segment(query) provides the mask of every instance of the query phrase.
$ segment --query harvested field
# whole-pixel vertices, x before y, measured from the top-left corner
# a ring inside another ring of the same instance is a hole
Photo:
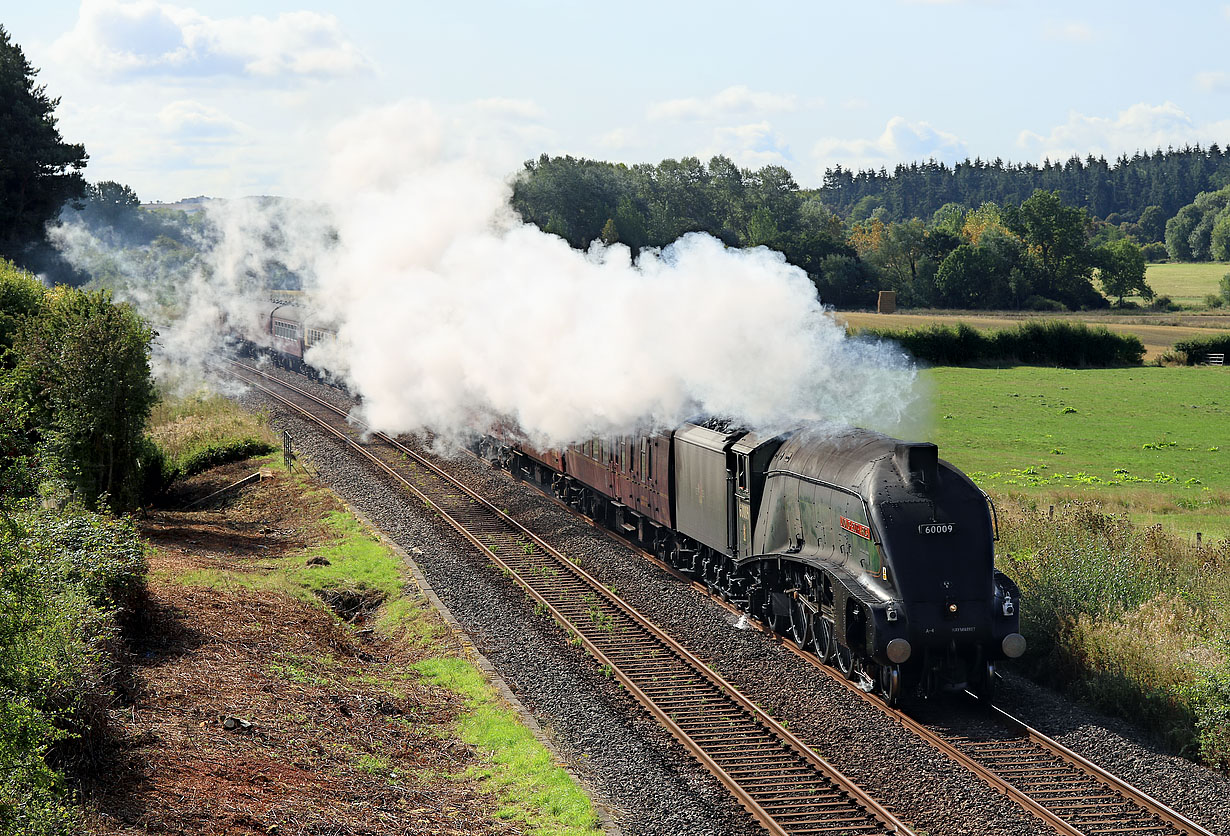
[[[1177,341],[1197,337],[1206,337],[1217,333],[1230,331],[1230,314],[1155,314],[1069,313],[1065,314],[1016,312],[1007,313],[934,311],[930,312],[883,314],[864,312],[839,312],[833,315],[841,323],[854,327],[884,329],[918,328],[934,325],[954,326],[961,322],[980,330],[1010,329],[1027,320],[1075,320],[1094,326],[1103,325],[1113,332],[1137,335],[1144,344],[1146,362],[1169,350]]]

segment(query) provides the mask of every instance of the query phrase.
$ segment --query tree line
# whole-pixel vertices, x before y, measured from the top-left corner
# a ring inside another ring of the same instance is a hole
[[[1160,223],[1173,216],[1201,192],[1215,190],[1230,184],[1230,150],[1214,144],[1205,149],[1197,145],[1121,156],[1111,163],[1101,156],[1074,157],[1062,162],[1048,160],[1041,164],[969,159],[951,166],[933,160],[897,165],[891,173],[885,169],[855,171],[838,166],[827,169],[818,196],[841,215],[861,220],[881,209],[886,220],[903,220],[915,217],[928,217],[948,202],[973,207],[990,202],[1002,205],[1022,202],[1037,190],[1056,192],[1065,204],[1086,210],[1092,216],[1116,226],[1122,223],[1140,223],[1146,227],[1144,243],[1162,240]]]
[[[542,156],[528,162],[513,188],[512,203],[524,219],[584,250],[595,241],[626,244],[635,254],[645,247],[664,247],[687,232],[707,232],[733,247],[770,246],[809,274],[823,300],[838,306],[866,307],[874,304],[878,290],[896,290],[903,305],[954,308],[1071,309],[1107,306],[1109,296],[1122,304],[1127,295],[1153,296],[1145,281],[1145,253],[1131,234],[1093,218],[1084,210],[1065,203],[1057,191],[1036,190],[1018,203],[983,202],[972,209],[950,201],[925,217],[894,220],[881,210],[861,219],[846,219],[830,209],[818,191],[801,190],[785,168],[741,169],[720,155],[705,164],[693,157],[632,166],[584,159]]]

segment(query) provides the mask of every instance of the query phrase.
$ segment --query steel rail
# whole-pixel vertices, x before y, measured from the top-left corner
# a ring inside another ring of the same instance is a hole
[[[894,833],[911,836],[909,827],[670,636],[547,543],[425,457],[381,433],[371,435],[414,462],[413,481],[335,425],[258,382],[232,371],[235,376],[327,430],[408,489],[514,580],[614,676],[771,834],[832,833]],[[344,419],[345,412],[315,396],[252,367],[231,361],[235,367],[267,379]],[[430,493],[420,478],[424,470],[455,493]]]

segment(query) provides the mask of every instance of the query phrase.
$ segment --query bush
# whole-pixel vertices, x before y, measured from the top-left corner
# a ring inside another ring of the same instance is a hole
[[[1136,336],[1116,334],[1101,326],[1091,327],[1083,323],[1053,320],[1025,322],[1013,329],[981,332],[963,323],[954,327],[937,325],[909,330],[866,330],[861,333],[867,336],[898,342],[917,359],[936,365],[1004,364],[1009,363],[1071,367],[1095,367],[1140,365],[1144,354],[1144,345]]]
[[[1208,355],[1212,353],[1220,353],[1230,356],[1230,334],[1221,334],[1211,336],[1178,341],[1173,345],[1173,351],[1182,352],[1187,356],[1187,365],[1193,365],[1208,362]]]
[[[9,513],[0,508],[0,834],[52,836],[78,832],[60,769],[93,759],[105,731],[105,720],[119,660],[119,621],[140,604],[145,566],[142,545],[131,520],[90,513],[75,507],[58,512],[39,511],[27,504]]]
[[[1158,242],[1153,242],[1141,246],[1142,253],[1147,262],[1155,263],[1166,262],[1168,259],[1168,254],[1164,243]]]
[[[1205,304],[1210,308],[1220,308],[1227,302],[1220,294],[1207,294],[1205,297]]]
[[[253,456],[264,455],[274,452],[277,448],[265,441],[251,438],[241,438],[210,444],[196,449],[182,456],[172,470],[172,478],[187,478],[219,465],[235,461],[241,461]]]

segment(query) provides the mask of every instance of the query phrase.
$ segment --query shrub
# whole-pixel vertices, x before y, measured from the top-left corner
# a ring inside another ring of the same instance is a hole
[[[1144,354],[1144,345],[1136,336],[1116,334],[1102,326],[1091,327],[1083,323],[1052,320],[1025,322],[1015,328],[983,333],[961,322],[956,327],[936,325],[910,330],[864,330],[864,335],[898,342],[917,359],[937,365],[965,365],[989,363],[1015,363],[1072,367],[1092,367],[1140,365]]]
[[[1153,242],[1141,246],[1142,253],[1146,261],[1153,263],[1166,262],[1168,259],[1168,254],[1164,243],[1158,242]]]
[[[1205,304],[1210,308],[1220,308],[1227,302],[1220,294],[1207,294],[1205,297]]]
[[[213,443],[195,449],[181,456],[171,472],[173,478],[186,478],[222,464],[242,460],[259,455],[265,455],[275,451],[275,447],[265,441],[252,438],[242,438]]]
[[[0,834],[52,836],[78,832],[59,768],[91,760],[100,744],[119,658],[118,619],[133,611],[141,599],[144,569],[144,550],[131,520],[90,513],[74,507],[58,512],[39,511],[27,504],[9,513],[0,508]]]
[[[1176,342],[1173,347],[1173,351],[1186,353],[1188,365],[1194,365],[1207,362],[1209,353],[1219,353],[1230,355],[1230,334],[1219,334],[1206,337],[1193,338]]]

